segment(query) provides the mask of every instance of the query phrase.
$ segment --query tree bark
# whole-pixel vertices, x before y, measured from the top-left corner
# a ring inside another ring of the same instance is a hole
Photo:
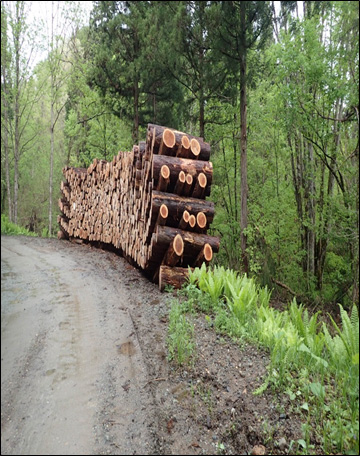
[[[21,22],[22,18],[20,7],[20,2],[16,2],[16,27],[14,35],[15,53],[15,76],[16,80],[15,84],[15,129],[14,136],[15,134],[14,149],[14,215],[14,223],[17,224],[18,220],[18,166],[20,155],[20,85],[20,47],[21,49],[20,36],[22,28]]]
[[[1,92],[4,109],[4,141],[3,139],[5,154],[5,167],[7,195],[8,207],[8,211],[9,221],[12,222],[13,220],[13,211],[11,193],[10,175],[9,162],[9,140],[8,136],[9,126],[9,120],[8,113],[9,107],[8,100],[9,98],[7,86],[7,81],[6,64],[7,66],[6,57],[6,52],[4,52],[2,67],[3,87],[3,91]]]
[[[247,238],[246,231],[248,224],[248,220],[247,199],[248,195],[247,172],[247,73],[247,54],[246,31],[246,6],[245,2],[240,2],[241,45],[242,51],[240,62],[240,110],[241,132],[240,144],[241,152],[240,160],[241,160],[240,168],[241,178],[241,218],[240,222],[241,236],[241,247],[243,271],[248,274],[249,269],[247,249]]]
[[[308,143],[308,167],[309,167],[307,175],[307,208],[309,223],[307,234],[308,237],[307,242],[307,264],[308,286],[310,292],[310,282],[313,278],[315,274],[315,197],[314,166],[313,145]]]
[[[159,272],[159,287],[162,292],[167,284],[168,285],[172,286],[176,289],[179,289],[186,282],[188,278],[189,272],[188,268],[174,267],[170,267],[165,265],[161,265]]]
[[[138,81],[139,80],[135,79],[133,88],[134,94],[134,116],[133,135],[133,140],[134,144],[138,144],[139,134],[139,86]]]

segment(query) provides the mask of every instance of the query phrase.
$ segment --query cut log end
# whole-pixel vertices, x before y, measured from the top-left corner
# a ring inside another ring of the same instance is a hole
[[[168,207],[164,204],[163,203],[160,207],[157,222],[158,225],[164,225],[166,222],[168,215]]]
[[[199,154],[200,156],[201,148],[200,144],[197,139],[193,138],[192,138],[190,142],[191,150],[191,151],[195,158],[198,158]]]
[[[183,213],[182,217],[179,223],[179,228],[183,230],[186,229],[187,226],[189,222],[190,216],[190,214],[186,209]]]
[[[205,261],[210,262],[213,256],[213,251],[211,246],[208,243],[204,245],[204,257]]]
[[[166,147],[170,148],[174,147],[176,140],[174,132],[168,129],[165,129],[163,133],[163,141],[166,146]]]
[[[207,221],[206,215],[202,212],[199,212],[196,217],[196,221],[198,226],[200,229],[204,229],[206,227]]]
[[[189,221],[189,225],[192,230],[195,227],[196,223],[196,217],[194,215],[190,215]]]
[[[193,265],[195,267],[200,267],[204,262],[208,263],[212,260],[213,256],[213,250],[210,244],[209,243],[205,243],[203,247],[199,253]]]
[[[168,166],[167,165],[163,165],[161,168],[161,177],[164,179],[169,179],[170,177],[170,170]]]
[[[180,195],[182,192],[186,179],[186,175],[184,171],[180,171],[178,177],[176,184],[175,183],[174,193]]]
[[[181,144],[184,149],[189,149],[190,147],[190,142],[189,138],[185,135],[183,136],[182,136],[181,140]]]
[[[205,188],[207,184],[207,178],[205,174],[204,173],[200,173],[198,176],[198,181],[199,185],[201,188]]]
[[[183,190],[183,194],[184,196],[188,196],[190,195],[193,182],[193,176],[189,173],[187,174],[186,175],[185,184]]]
[[[160,208],[160,214],[162,218],[167,218],[168,216],[168,209],[166,205],[164,204],[162,204]]]
[[[163,165],[161,168],[159,179],[157,186],[157,190],[164,192],[167,190],[168,185],[170,181],[170,170],[168,166],[167,165]]]
[[[173,248],[175,253],[179,256],[180,256],[183,254],[184,248],[184,242],[180,234],[177,234],[174,239],[173,244]]]

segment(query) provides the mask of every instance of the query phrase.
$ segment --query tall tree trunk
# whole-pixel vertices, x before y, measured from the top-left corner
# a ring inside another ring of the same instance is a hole
[[[51,98],[52,98],[51,107],[51,125],[50,130],[51,138],[50,161],[50,167],[49,190],[49,227],[48,225],[49,236],[53,235],[52,234],[52,210],[53,188],[53,172],[54,150],[54,112],[53,93],[52,93]],[[54,82],[52,80],[52,92],[53,92],[53,86]]]
[[[8,118],[7,107],[5,107],[4,112],[4,138],[5,160],[5,164],[6,182],[8,206],[8,214],[10,222],[14,221],[13,220],[13,211],[11,193],[10,175],[9,164],[9,155],[8,132]]]
[[[55,93],[55,65],[51,65],[51,103],[50,135],[51,142],[50,153],[50,164],[49,187],[49,218],[48,233],[50,237],[52,234],[52,205],[53,183],[53,169],[54,147],[54,134],[55,124],[54,115]],[[54,50],[54,2],[52,2],[52,8],[51,31],[51,52],[55,51]],[[51,60],[55,57],[52,55]]]
[[[5,165],[6,183],[8,207],[8,214],[10,222],[14,221],[13,220],[13,211],[11,193],[10,175],[9,162],[9,137],[8,139],[9,124],[8,109],[9,111],[8,99],[9,99],[7,87],[6,60],[5,62],[6,52],[4,52],[2,66],[3,88],[2,95],[4,110],[4,127],[3,140],[5,156]]]
[[[247,202],[248,189],[247,178],[247,97],[246,77],[247,65],[247,55],[246,32],[246,7],[245,2],[240,2],[240,9],[241,39],[242,53],[240,63],[240,114],[241,130],[240,147],[241,151],[240,160],[241,186],[241,214],[240,225],[241,233],[240,237],[243,269],[245,273],[248,273],[249,269],[247,250],[247,238],[246,231],[248,223]]]
[[[14,146],[14,204],[13,208],[14,212],[14,223],[17,224],[18,220],[18,168],[20,152],[20,47],[21,19],[20,2],[16,2],[16,26],[14,39],[15,45],[15,76],[16,80],[15,85],[15,129],[14,133],[15,137]]]
[[[205,44],[204,35],[206,32],[206,28],[204,25],[204,16],[205,12],[206,2],[198,1],[199,11],[199,23],[201,31],[201,37],[202,45],[199,50],[199,65],[198,69],[199,73],[198,78],[199,76],[199,128],[200,132],[199,136],[205,140],[205,107],[204,84],[204,62]]]
[[[237,141],[235,133],[235,129],[239,128],[238,127],[236,115],[236,112],[234,115],[234,129],[232,135],[233,143],[234,161],[233,166],[234,164],[234,204],[235,208],[234,217],[237,222],[238,218],[238,189],[237,182],[238,178],[237,175],[238,171],[237,156],[238,153],[237,148]]]

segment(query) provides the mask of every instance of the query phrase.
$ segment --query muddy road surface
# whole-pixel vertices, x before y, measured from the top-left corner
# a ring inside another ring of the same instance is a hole
[[[144,388],[149,378],[131,313],[136,296],[142,295],[144,302],[154,293],[162,299],[155,286],[149,283],[121,258],[112,253],[55,240],[33,238],[1,236],[1,454],[96,454],[113,452],[119,454],[152,454],[156,451],[152,430],[154,423],[152,398]]]
[[[287,395],[274,395],[270,390],[259,396],[253,394],[266,378],[269,355],[242,342],[241,346],[225,336],[216,333],[211,318],[201,312],[187,315],[194,328],[195,339],[194,364],[180,367],[168,360],[167,343],[170,304],[174,297],[168,293],[160,294],[159,289],[116,253],[54,239],[1,236],[1,454],[18,455],[149,454],[287,454],[292,442],[301,437],[301,418],[295,413]]]

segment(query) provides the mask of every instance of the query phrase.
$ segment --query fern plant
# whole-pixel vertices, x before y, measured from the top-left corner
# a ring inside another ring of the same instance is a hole
[[[337,334],[332,338],[325,324],[323,324],[323,331],[325,339],[325,343],[330,357],[332,359],[335,366],[344,365],[355,365],[359,366],[359,320],[357,307],[354,304],[350,318],[347,313],[339,303],[342,325],[342,331],[331,316],[330,317]]]
[[[309,317],[308,310],[304,309],[303,305],[298,305],[295,298],[294,298],[290,305],[289,310],[289,316],[296,329],[301,337],[303,338],[305,346],[307,347],[313,356],[313,360],[322,355],[323,350],[325,342],[323,334],[318,332],[319,324],[317,320],[320,312],[314,313],[310,319]]]

